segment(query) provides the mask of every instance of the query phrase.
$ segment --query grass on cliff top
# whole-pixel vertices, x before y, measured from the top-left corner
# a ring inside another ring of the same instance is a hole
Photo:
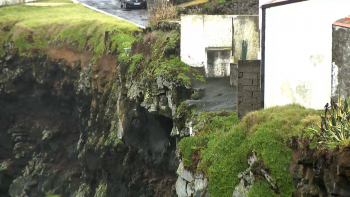
[[[253,150],[257,153],[258,157],[263,160],[263,164],[269,168],[271,174],[279,188],[280,193],[278,196],[271,191],[262,178],[261,179],[262,184],[254,184],[253,188],[248,195],[252,197],[259,196],[276,196],[287,197],[291,196],[294,189],[292,178],[287,170],[288,166],[292,159],[292,152],[291,148],[287,146],[287,142],[291,137],[300,135],[304,129],[319,122],[319,116],[322,112],[301,107],[297,105],[286,105],[288,106],[275,107],[250,113],[240,122],[235,114],[210,115],[210,113],[199,114],[197,122],[205,122],[204,126],[196,136],[182,139],[179,144],[182,158],[186,167],[193,169],[204,171],[209,181],[209,187],[210,195],[214,197],[225,197],[231,196],[234,189],[239,182],[238,173],[245,171],[248,167],[247,160],[248,154]]]
[[[38,1],[32,3],[73,3],[72,0],[40,0]]]
[[[147,47],[152,50],[148,53],[141,54],[131,53],[129,54],[127,53],[119,55],[118,60],[128,63],[128,73],[138,78],[144,78],[153,79],[159,76],[166,76],[170,78],[175,79],[181,82],[185,85],[191,85],[191,77],[195,78],[195,79],[200,81],[205,82],[203,75],[197,75],[192,71],[190,66],[180,60],[178,56],[175,51],[179,48],[180,42],[180,35],[178,31],[173,30],[168,32],[158,31],[154,31],[143,36],[143,39],[138,40],[138,43],[143,45],[143,47]],[[142,72],[142,77],[136,75]]]
[[[124,48],[129,47],[134,40],[133,32],[138,31],[138,27],[132,23],[99,13],[89,9],[79,4],[70,4],[66,5],[53,7],[41,7],[21,5],[15,6],[11,6],[0,8],[0,43],[6,42],[10,40],[14,42],[15,46],[20,54],[24,56],[29,56],[42,52],[50,44],[64,43],[82,50],[87,50],[95,53],[95,61],[105,49],[105,31],[110,31],[110,33],[118,36],[111,36],[108,41],[112,42],[114,46],[120,50]],[[0,56],[5,51],[0,46]]]

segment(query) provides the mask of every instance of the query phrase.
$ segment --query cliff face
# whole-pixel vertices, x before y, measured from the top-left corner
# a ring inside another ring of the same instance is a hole
[[[106,49],[95,63],[93,53],[67,46],[47,46],[43,56],[21,57],[12,42],[4,42],[3,47],[5,52],[0,56],[0,196],[40,197],[44,196],[113,197],[194,196],[198,197],[211,196],[304,196],[350,196],[350,157],[348,147],[341,150],[310,150],[311,139],[305,138],[300,131],[318,120],[320,112],[305,109],[294,105],[257,111],[249,114],[243,120],[239,120],[234,112],[198,113],[208,108],[208,100],[202,95],[208,95],[211,88],[193,90],[190,86],[194,80],[188,74],[194,78],[202,79],[201,71],[192,69],[179,61],[179,25],[165,23],[160,25],[165,31],[142,32],[145,34],[137,38],[129,53]],[[106,47],[114,44],[106,42]]]
[[[0,59],[0,196],[48,196],[52,195],[71,196],[175,196],[176,171],[179,163],[176,153],[176,139],[170,135],[173,128],[173,117],[180,102],[191,96],[192,90],[176,78],[160,75],[154,76],[150,73],[144,73],[141,62],[136,63],[136,72],[130,72],[129,63],[123,63],[117,59],[118,54],[104,54],[92,65],[92,55],[87,52],[81,52],[66,46],[46,48],[44,57],[20,57],[11,42],[4,45],[5,52]],[[141,41],[132,48],[130,56],[137,53],[150,54],[149,47]],[[173,46],[166,51],[165,57],[172,55],[178,56],[178,42],[175,41]],[[145,43],[154,42],[153,38]]]

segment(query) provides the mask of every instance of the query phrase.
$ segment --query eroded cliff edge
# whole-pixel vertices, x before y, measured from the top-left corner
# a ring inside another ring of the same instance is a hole
[[[189,85],[191,79],[185,75],[189,68],[183,65],[178,68],[179,44],[179,31],[175,30],[146,32],[136,32],[134,36],[142,35],[129,52],[122,54],[117,50],[106,51],[94,62],[93,53],[65,45],[47,45],[43,55],[21,56],[13,42],[7,42],[3,44],[4,51],[0,60],[0,113],[1,127],[0,136],[1,165],[0,178],[1,182],[0,195],[23,196],[47,196],[51,195],[72,196],[175,196],[176,171],[179,163],[176,153],[176,138],[170,135],[174,126],[173,117],[179,104],[190,96],[193,92]],[[168,64],[163,68],[158,67],[164,62]],[[153,61],[157,64],[150,65]]]

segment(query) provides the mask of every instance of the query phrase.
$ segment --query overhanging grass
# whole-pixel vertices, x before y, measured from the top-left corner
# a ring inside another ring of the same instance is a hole
[[[287,168],[292,158],[292,151],[287,145],[287,140],[294,136],[302,135],[303,129],[319,122],[318,116],[323,112],[304,108],[297,105],[288,105],[281,107],[275,107],[250,113],[238,124],[233,120],[237,115],[232,114],[224,119],[218,116],[213,117],[222,120],[219,126],[216,121],[202,119],[204,117],[199,115],[199,121],[205,121],[206,123],[197,136],[182,139],[179,145],[185,166],[191,168],[195,168],[193,160],[199,157],[201,161],[197,169],[204,171],[209,180],[209,190],[212,197],[220,197],[231,196],[235,187],[239,182],[238,173],[243,171],[248,167],[247,160],[247,156],[251,150],[255,150],[259,158],[262,158],[264,165],[268,167],[280,191],[280,196],[291,196],[294,189],[291,176],[287,170]],[[273,195],[262,179],[262,185],[254,184],[253,189],[250,191],[249,196]]]
[[[5,41],[13,41],[21,56],[30,56],[42,52],[48,44],[66,43],[81,50],[89,50],[95,54],[95,60],[102,54],[105,49],[105,32],[108,31],[112,34],[119,36],[111,36],[107,42],[112,42],[114,47],[122,52],[126,42],[129,48],[134,40],[133,32],[138,31],[139,28],[132,23],[109,16],[96,12],[78,4],[67,5],[54,7],[41,7],[21,5],[17,6],[12,6],[0,8],[0,41],[1,45]],[[0,55],[4,52],[2,47],[0,47]]]

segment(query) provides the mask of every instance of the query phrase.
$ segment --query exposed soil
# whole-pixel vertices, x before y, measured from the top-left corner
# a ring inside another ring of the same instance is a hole
[[[81,52],[76,49],[75,49],[68,46],[59,47],[51,46],[46,48],[45,53],[49,58],[54,60],[63,59],[69,63],[68,65],[72,66],[73,62],[80,61],[81,61],[81,67],[84,68],[90,64],[93,57],[93,54],[92,54],[88,52]]]

